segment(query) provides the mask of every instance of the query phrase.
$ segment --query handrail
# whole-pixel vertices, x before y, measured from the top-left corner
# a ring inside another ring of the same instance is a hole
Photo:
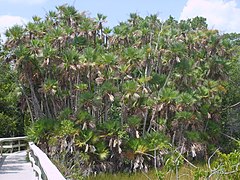
[[[38,173],[39,179],[48,180],[66,180],[56,167],[50,160],[44,152],[32,142],[29,142],[30,154],[30,155],[34,157],[30,157],[30,159],[33,164],[33,168],[37,166],[38,167],[34,170]],[[39,168],[42,171],[40,172],[39,173]]]
[[[4,138],[0,138],[0,142],[9,141],[22,140],[27,140],[27,136],[23,136],[21,137],[14,137]]]
[[[11,149],[11,151],[12,153],[14,148],[18,148],[18,151],[22,150],[21,149],[21,147],[27,146],[27,144],[23,144],[22,145],[21,140],[27,140],[27,136],[22,136],[24,137],[16,137],[4,138],[0,138],[0,154],[2,157],[3,151],[3,149]],[[4,142],[12,142],[8,145],[4,145]],[[13,144],[14,141],[18,141],[18,143],[17,144]]]

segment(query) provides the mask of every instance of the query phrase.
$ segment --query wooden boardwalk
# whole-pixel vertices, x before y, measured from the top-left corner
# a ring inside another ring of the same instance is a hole
[[[38,179],[35,177],[35,172],[34,172],[30,162],[27,162],[26,157],[27,157],[26,152],[27,151],[22,151],[18,152],[10,154],[6,154],[1,157],[0,158],[0,180],[34,180]]]

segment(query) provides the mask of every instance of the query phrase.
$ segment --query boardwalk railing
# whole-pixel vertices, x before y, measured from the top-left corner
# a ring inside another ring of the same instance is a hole
[[[29,142],[29,149],[30,147],[29,158],[32,163],[33,167],[33,168],[36,172],[40,180],[66,180],[56,167],[49,159],[45,153],[32,142]]]
[[[32,142],[27,143],[27,136],[23,136],[25,137],[18,137],[4,138],[0,138],[0,154],[2,157],[2,154],[8,152],[12,153],[17,150],[20,151],[25,147],[26,150],[28,145],[29,145],[29,158],[32,164],[34,170],[35,170],[39,180],[66,180],[56,167],[50,160],[45,153],[41,150]]]
[[[27,136],[23,136],[25,137],[18,137],[4,138],[0,138],[0,151],[1,157],[4,151],[5,153],[5,150],[10,150],[10,153],[13,153],[16,148],[19,152],[20,151],[22,147],[27,147]]]

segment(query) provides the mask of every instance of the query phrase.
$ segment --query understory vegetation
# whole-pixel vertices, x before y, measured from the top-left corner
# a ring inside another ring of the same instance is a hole
[[[28,136],[54,161],[65,176],[71,179],[76,179],[104,172],[111,173],[123,172],[128,173],[141,172],[145,174],[148,170],[152,169],[158,179],[165,179],[172,171],[178,179],[181,175],[180,169],[184,164],[192,167],[192,175],[196,179],[216,177],[221,178],[240,179],[239,166],[240,159],[239,142],[240,123],[239,119],[240,105],[240,59],[240,34],[234,33],[225,34],[213,29],[208,29],[206,19],[202,17],[196,17],[192,19],[177,21],[171,16],[165,21],[160,21],[157,15],[142,17],[135,13],[130,14],[129,19],[112,28],[105,26],[106,16],[99,14],[94,18],[90,17],[85,13],[78,12],[73,6],[58,6],[55,11],[49,11],[44,18],[36,16],[24,26],[16,25],[6,31],[7,41],[1,45],[1,59],[0,90],[0,136],[11,136],[23,134],[26,127]],[[206,168],[200,168],[194,164],[201,161],[207,162]]]

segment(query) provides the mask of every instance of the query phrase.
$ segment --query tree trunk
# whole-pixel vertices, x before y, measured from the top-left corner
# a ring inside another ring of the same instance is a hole
[[[42,111],[41,110],[39,102],[36,96],[36,95],[33,84],[28,74],[26,76],[29,83],[29,85],[31,92],[32,102],[33,106],[34,114],[35,117],[33,118],[37,119],[42,118],[44,115]]]
[[[21,83],[21,88],[26,100],[26,101],[29,111],[32,123],[34,123],[34,118],[33,113],[31,108],[30,103],[27,96],[24,88],[22,84]]]
[[[146,128],[147,119],[149,111],[150,110],[146,109],[146,113],[144,113],[144,118],[143,131],[143,136],[145,136]]]

